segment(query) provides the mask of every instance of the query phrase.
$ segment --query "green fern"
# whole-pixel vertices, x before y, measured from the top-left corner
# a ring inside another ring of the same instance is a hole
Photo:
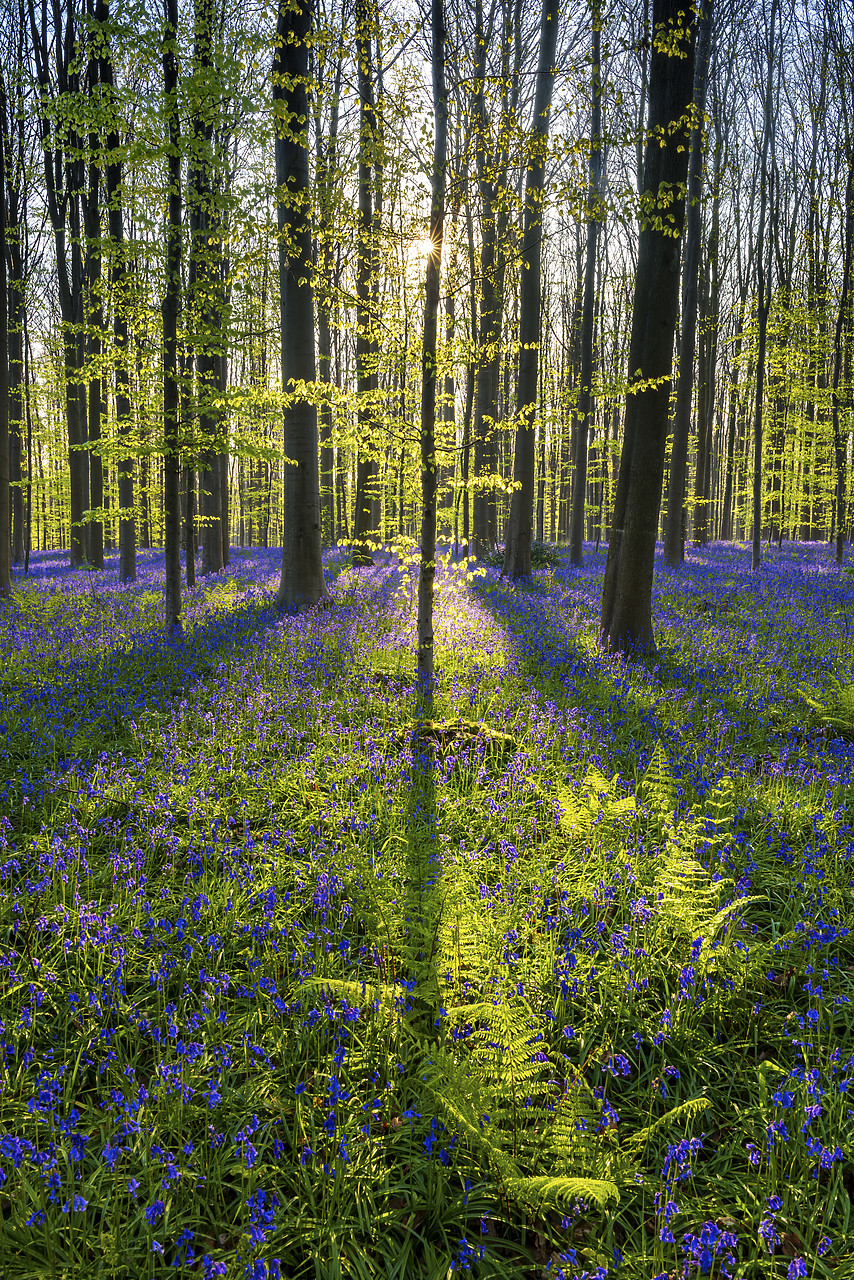
[[[507,1194],[517,1202],[535,1212],[542,1213],[550,1209],[558,1211],[565,1209],[578,1200],[594,1202],[603,1208],[613,1200],[619,1201],[620,1196],[618,1186],[610,1180],[564,1176],[543,1176],[527,1177],[514,1172],[508,1166],[499,1172]]]
[[[666,752],[660,739],[658,739],[640,785],[639,792],[644,808],[663,819],[672,818],[676,800],[676,787]]]
[[[569,836],[578,835],[586,839],[592,828],[594,819],[599,818],[605,823],[621,818],[635,809],[636,803],[634,796],[622,797],[616,796],[617,774],[610,781],[596,769],[590,768],[585,775],[579,793],[562,786],[550,797],[540,793],[540,798],[546,800],[550,798],[557,808],[557,816],[560,827]]]
[[[657,1118],[650,1124],[632,1134],[626,1141],[626,1145],[631,1149],[640,1149],[653,1135],[677,1122],[692,1121],[707,1112],[711,1105],[710,1099],[704,1098],[693,1098],[686,1101],[674,1107],[665,1114]]]
[[[592,1166],[590,1144],[578,1141],[585,1133],[576,1126],[566,1127],[566,1114],[560,1113],[563,1122],[544,1132],[554,1114],[543,1104],[525,1107],[526,1135],[519,1134],[513,1151],[507,1150],[513,1140],[513,1123],[509,1098],[514,1086],[507,1088],[500,1077],[487,1077],[475,1056],[464,1065],[456,1062],[442,1049],[432,1059],[425,1081],[445,1119],[496,1174],[507,1197],[534,1214],[564,1208],[580,1198],[603,1206],[620,1196],[615,1181],[577,1171],[582,1145]],[[522,1049],[530,1050],[519,1038],[518,1010],[498,1019],[514,1037],[514,1047],[504,1046],[515,1058],[515,1084],[533,1081],[534,1075],[521,1064]],[[551,1173],[532,1172],[541,1161],[549,1164]],[[553,1173],[555,1165],[570,1168],[575,1162],[576,1172]]]
[[[830,702],[826,703],[816,701],[814,697],[810,696],[811,692],[802,687],[799,691],[803,699],[815,713],[819,722],[833,730],[841,736],[854,740],[854,684],[845,684],[835,679],[832,683]]]

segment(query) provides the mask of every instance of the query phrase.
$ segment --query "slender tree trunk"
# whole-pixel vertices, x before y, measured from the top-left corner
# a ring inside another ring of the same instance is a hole
[[[177,332],[180,297],[182,200],[181,195],[181,156],[179,140],[177,39],[177,0],[164,0],[165,22],[162,52],[165,108],[168,135],[168,219],[166,231],[165,286],[162,307],[163,344],[164,479],[165,612],[166,630],[169,637],[181,635],[180,502],[179,402]]]
[[[101,216],[100,211],[101,167],[96,161],[99,143],[98,135],[93,130],[88,138],[92,158],[89,164],[88,187],[84,204],[84,226],[86,237],[86,273],[87,294],[86,337],[89,361],[88,392],[88,425],[90,485],[89,501],[94,513],[88,525],[89,547],[89,561],[92,568],[100,570],[104,569],[104,529],[102,511],[104,501],[103,468],[100,450],[103,398],[100,362],[103,344],[102,259]],[[90,96],[98,88],[99,60],[93,55],[89,60],[88,75]]]
[[[504,575],[514,579],[529,577],[531,572],[531,547],[533,520],[535,466],[535,426],[541,331],[541,270],[545,164],[553,86],[558,22],[558,0],[543,0],[533,122],[527,171],[520,282],[520,345],[517,390],[517,427],[514,460],[514,485],[505,540]],[[598,37],[596,7],[598,0],[594,0],[594,42]]]
[[[578,568],[582,565],[587,482],[588,440],[595,422],[595,401],[593,393],[594,359],[594,323],[596,264],[600,213],[598,206],[600,195],[602,159],[601,142],[601,0],[593,0],[592,12],[593,28],[592,72],[592,113],[584,286],[580,338],[580,375],[576,413],[576,446],[569,534],[570,563]]]
[[[706,546],[709,540],[709,514],[713,457],[714,364],[715,356],[714,330],[717,323],[711,278],[713,254],[717,251],[714,230],[709,237],[708,251],[704,265],[699,307],[700,334],[697,367],[697,463],[695,475],[693,530],[694,546]]]
[[[0,599],[10,599],[12,595],[11,572],[11,516],[9,462],[9,345],[7,294],[7,245],[5,147],[0,143]],[[6,106],[6,95],[0,68],[0,108],[5,118]]]
[[[832,419],[836,476],[834,500],[835,546],[835,562],[841,564],[843,556],[845,514],[846,462],[846,443],[843,439],[840,424],[840,383],[842,371],[845,327],[849,317],[852,249],[854,245],[854,160],[850,159],[845,196],[843,270],[839,306],[835,328],[832,382]]]
[[[697,326],[698,288],[702,210],[703,161],[705,138],[704,119],[712,29],[712,0],[704,0],[698,21],[697,48],[692,102],[694,115],[688,176],[685,248],[683,271],[682,309],[676,399],[664,535],[664,564],[676,569],[684,562],[685,542],[685,501]]]
[[[487,112],[485,99],[486,83],[487,35],[483,23],[482,0],[477,0],[475,23],[476,65],[474,85],[474,112],[477,135],[476,158],[481,207],[480,304],[474,423],[474,478],[472,550],[481,559],[493,546],[494,532],[490,526],[490,516],[495,504],[491,500],[496,470],[495,435],[496,431],[501,320],[502,309],[497,279],[497,247],[496,182],[493,175],[493,166],[487,153],[488,139]]]
[[[134,487],[134,464],[129,445],[132,431],[132,416],[129,389],[127,304],[126,298],[127,272],[123,206],[123,174],[111,52],[108,36],[104,34],[99,67],[99,78],[109,106],[110,122],[106,139],[108,158],[104,173],[110,247],[110,282],[113,312],[114,396],[116,431],[121,451],[117,461],[119,520],[119,578],[124,583],[136,581],[136,529]],[[104,28],[109,19],[109,0],[99,0],[95,16]]]
[[[22,459],[24,432],[24,355],[23,340],[26,308],[24,258],[25,226],[23,222],[25,193],[22,189],[24,176],[22,161],[17,172],[6,172],[6,182],[0,185],[0,199],[5,199],[7,264],[8,272],[8,400],[9,468],[12,545],[12,564],[22,563],[25,555],[24,505]],[[25,146],[25,119],[20,104],[10,112],[0,71],[0,94],[4,102],[0,106],[0,142],[11,159],[17,150],[18,158],[23,158]],[[18,33],[19,55],[22,60],[25,35],[24,15],[20,12]]]
[[[432,78],[434,121],[434,145],[429,233],[431,249],[427,256],[422,368],[421,409],[421,552],[418,594],[417,636],[417,673],[419,688],[424,697],[431,699],[434,674],[433,598],[435,573],[437,473],[435,438],[437,375],[437,321],[439,304],[441,260],[444,234],[445,177],[447,150],[448,115],[444,65],[445,61],[443,0],[432,0]]]
[[[322,565],[317,413],[311,394],[297,398],[293,390],[295,383],[313,387],[316,377],[312,247],[307,119],[308,44],[313,0],[280,0],[273,71],[273,92],[276,127],[275,153],[279,242],[280,319],[282,386],[290,394],[284,414],[284,446],[285,458],[282,567],[276,602],[278,609],[303,609],[314,605],[326,595]]]
[[[368,536],[372,531],[372,501],[376,467],[373,457],[374,443],[371,439],[375,409],[373,402],[377,384],[376,355],[371,307],[375,258],[373,243],[375,228],[372,182],[372,169],[376,159],[376,117],[372,79],[371,27],[372,15],[368,0],[356,0],[356,46],[360,116],[358,176],[358,237],[356,256],[357,333],[356,337],[357,411],[358,427],[356,487],[353,523],[353,558],[355,564],[368,565],[373,563]]]
[[[757,278],[757,320],[758,332],[754,419],[754,456],[752,528],[752,570],[758,569],[761,561],[763,408],[767,325],[771,299],[770,256],[767,265],[765,259],[766,210],[768,199],[768,157],[773,128],[772,115],[772,93],[774,66],[774,33],[776,17],[779,9],[779,0],[772,0],[767,55],[767,79],[765,88],[764,119],[762,146],[759,220],[756,250]]]
[[[198,463],[200,490],[199,512],[202,551],[200,573],[205,576],[223,568],[223,488],[221,467],[223,414],[216,402],[221,399],[223,321],[221,224],[214,185],[214,135],[212,95],[215,72],[214,37],[218,13],[214,0],[193,0],[194,37],[193,69],[200,86],[199,98],[193,118],[193,149],[188,174],[188,209],[190,228],[190,262],[188,274],[188,303],[194,337],[196,364],[196,397],[199,437],[202,443]]]
[[[34,0],[28,0],[27,9],[32,40],[33,59],[42,102],[39,124],[44,166],[46,202],[54,236],[62,335],[65,408],[68,437],[70,503],[70,567],[80,568],[87,560],[87,533],[84,515],[89,506],[89,475],[83,370],[83,271],[81,246],[80,203],[84,183],[83,144],[74,126],[67,129],[60,141],[50,104],[66,94],[79,94],[80,84],[74,7],[55,4],[49,21],[47,4],[37,10]]]
[[[611,525],[601,609],[601,633],[604,646],[628,656],[638,650],[655,652],[651,613],[651,593],[667,434],[680,263],[680,238],[684,222],[685,200],[674,193],[683,191],[687,174],[689,125],[685,124],[692,93],[695,23],[683,24],[685,15],[680,0],[653,0],[653,28],[659,35],[651,59],[648,132],[644,171],[645,198],[653,204],[642,222],[639,238],[629,362],[631,386],[626,405],[624,440]],[[678,42],[680,57],[666,52],[667,41]]]

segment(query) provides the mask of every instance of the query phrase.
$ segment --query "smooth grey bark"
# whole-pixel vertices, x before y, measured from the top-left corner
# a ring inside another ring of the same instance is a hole
[[[193,72],[198,84],[199,100],[192,124],[193,140],[192,160],[188,175],[188,203],[191,263],[188,274],[188,298],[196,357],[196,393],[198,433],[202,445],[199,460],[201,545],[202,549],[200,571],[203,576],[220,571],[223,565],[221,449],[222,413],[214,404],[220,397],[223,314],[224,306],[221,287],[222,254],[216,194],[214,188],[213,95],[222,92],[217,84],[213,44],[217,10],[214,0],[194,0],[194,29]]]
[[[0,139],[0,599],[8,599],[12,596],[11,573],[11,517],[9,459],[9,360],[7,290],[7,250],[5,150]],[[6,106],[6,93],[0,68],[0,110],[5,118]]]
[[[841,564],[843,555],[845,512],[846,466],[847,440],[843,440],[840,424],[840,385],[844,355],[844,334],[846,324],[849,320],[852,248],[854,248],[854,160],[850,159],[845,193],[842,282],[834,338],[834,351],[832,381],[832,420],[836,477],[834,498],[835,562]]]
[[[284,414],[284,447],[285,459],[282,566],[276,604],[279,609],[303,609],[315,605],[326,595],[322,564],[317,412],[311,396],[316,377],[314,307],[312,272],[311,195],[307,130],[308,41],[311,24],[312,0],[280,0],[273,70],[273,95],[275,127],[282,386],[287,398]]]
[[[692,103],[694,116],[688,174],[686,225],[683,270],[682,302],[676,401],[667,496],[664,536],[664,564],[676,569],[684,562],[685,542],[685,518],[684,514],[692,401],[694,388],[694,371],[698,310],[698,290],[702,212],[703,162],[706,132],[704,118],[712,33],[712,0],[702,0],[697,26],[697,45]]]
[[[535,430],[541,332],[541,291],[542,226],[545,167],[554,76],[558,21],[558,0],[543,0],[535,97],[526,182],[523,240],[520,264],[520,347],[517,387],[517,426],[514,457],[514,486],[505,538],[503,574],[513,579],[529,577],[531,572],[535,465]]]
[[[12,564],[22,563],[25,557],[25,523],[22,461],[24,432],[24,362],[23,339],[26,310],[25,278],[26,210],[28,202],[27,173],[32,151],[26,137],[24,99],[22,81],[26,43],[26,25],[23,10],[19,8],[7,56],[16,57],[21,70],[10,83],[11,102],[0,71],[0,91],[3,101],[0,111],[0,143],[5,149],[5,182],[0,187],[0,199],[5,199],[8,306],[7,338],[8,350],[8,402],[9,468],[12,550]]]
[[[105,415],[100,367],[103,343],[102,252],[100,195],[102,182],[99,140],[96,130],[91,129],[89,136],[90,155],[87,190],[83,204],[83,217],[86,240],[85,278],[87,295],[86,320],[86,341],[89,364],[87,383],[87,429],[89,448],[89,499],[92,512],[88,527],[89,563],[93,569],[104,569],[104,527],[101,512],[104,502],[103,466],[100,448],[102,419]],[[94,54],[89,57],[87,72],[88,94],[95,97],[99,89],[99,60]]]
[[[83,142],[71,123],[62,132],[50,104],[57,96],[79,93],[80,84],[74,4],[56,5],[52,13],[53,30],[44,4],[37,13],[34,0],[28,0],[28,13],[36,75],[43,104],[39,120],[45,179],[46,203],[54,237],[61,325],[65,405],[68,439],[70,495],[70,524],[69,556],[71,568],[81,567],[87,560],[87,534],[84,516],[89,504],[89,474],[83,369],[83,271],[80,203],[84,183]]]
[[[168,213],[166,231],[165,285],[162,306],[163,348],[164,482],[165,606],[165,621],[167,636],[174,637],[183,633],[180,619],[181,601],[180,535],[181,529],[180,486],[178,349],[177,331],[180,300],[182,199],[178,104],[177,20],[177,0],[164,0],[165,20],[162,53],[164,85],[164,111],[167,127],[167,155]]]
[[[323,540],[332,545],[336,542],[333,429],[331,305],[335,272],[335,257],[332,246],[335,231],[334,194],[338,180],[338,130],[343,63],[343,39],[337,48],[329,126],[324,140],[320,108],[320,95],[315,95],[315,167],[318,211],[317,246],[317,271],[319,296],[317,300],[318,356],[318,376],[329,392],[320,409],[320,485]]]
[[[372,454],[373,401],[377,386],[376,348],[372,332],[371,302],[373,297],[374,253],[373,248],[374,220],[372,176],[376,147],[376,117],[372,77],[371,26],[372,16],[369,0],[357,0],[355,17],[360,121],[358,175],[358,236],[356,250],[356,362],[358,435],[353,532],[353,563],[365,566],[373,563],[368,536],[372,531],[372,499],[376,466]]]
[[[772,284],[771,277],[771,255],[766,265],[765,252],[766,212],[768,200],[768,158],[773,129],[771,105],[775,57],[774,50],[775,21],[779,10],[779,0],[772,0],[767,47],[767,74],[764,97],[759,216],[756,250],[757,292],[757,327],[758,331],[754,415],[754,465],[752,507],[752,570],[758,569],[761,562],[763,407],[768,314],[770,310]]]
[[[684,221],[695,33],[693,19],[685,26],[681,0],[654,0],[652,17],[655,36],[650,68],[649,111],[644,168],[643,213],[639,238],[629,357],[629,390],[625,413],[624,439],[611,523],[601,609],[601,640],[606,649],[630,656],[638,651],[655,652],[651,613],[651,590],[662,487],[679,282],[680,242]],[[676,48],[668,53],[668,42]]]
[[[475,148],[477,183],[481,204],[480,302],[477,353],[476,390],[473,433],[474,487],[472,530],[472,552],[479,558],[485,555],[497,542],[495,485],[499,478],[497,423],[499,415],[500,342],[501,336],[508,214],[505,201],[500,198],[507,188],[509,156],[506,142],[488,149],[490,131],[486,101],[487,55],[492,39],[497,0],[493,0],[488,25],[484,25],[482,0],[477,0],[475,16],[476,58],[472,115],[476,141]],[[508,59],[512,40],[511,17],[518,30],[518,11],[506,4],[501,36],[503,85],[511,81],[511,92],[503,95],[502,112],[507,120],[516,118],[520,76],[511,77]]]
[[[594,319],[596,284],[596,267],[600,214],[599,207],[602,160],[601,137],[601,0],[592,0],[592,22],[591,131],[584,287],[580,334],[580,372],[576,413],[575,461],[571,506],[569,537],[569,557],[571,565],[578,567],[582,565],[587,490],[588,440],[595,421],[595,399],[593,393],[594,357]]]
[[[421,553],[419,574],[417,628],[417,675],[420,692],[428,699],[432,696],[434,673],[433,599],[435,574],[437,474],[435,434],[437,383],[437,335],[441,261],[443,244],[448,123],[448,112],[444,65],[445,43],[443,0],[432,0],[432,78],[434,125],[434,143],[429,233],[431,248],[427,256],[422,357],[421,418]]]
[[[127,274],[123,205],[123,172],[112,60],[108,33],[104,30],[109,20],[109,0],[99,0],[95,19],[103,25],[99,72],[102,93],[106,98],[111,117],[106,138],[107,159],[104,174],[110,248],[110,282],[113,304],[114,406],[118,441],[122,447],[116,464],[119,508],[119,575],[121,583],[136,581],[136,523],[134,505],[134,461],[129,447],[132,422],[129,389],[127,305],[125,297]]]

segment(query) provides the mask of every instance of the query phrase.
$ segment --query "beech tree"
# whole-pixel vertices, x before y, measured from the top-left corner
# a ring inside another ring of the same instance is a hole
[[[697,327],[699,266],[702,215],[701,200],[702,178],[706,131],[704,117],[710,53],[712,18],[712,0],[701,0],[693,90],[693,125],[688,173],[686,225],[676,402],[669,474],[664,539],[664,562],[673,569],[684,561],[685,526],[684,510],[691,412],[694,388],[694,363]]]
[[[308,139],[308,41],[313,0],[280,0],[273,68],[273,94],[275,126],[282,387],[285,398],[284,421],[285,478],[284,491],[282,566],[276,601],[278,608],[304,608],[316,604],[326,594],[322,566],[317,414],[314,396],[316,374],[314,309]]]
[[[79,126],[80,72],[78,15],[74,0],[51,7],[27,0],[33,58],[41,97],[40,126],[47,207],[53,231],[60,311],[70,486],[70,567],[82,567],[88,555],[85,513],[89,506],[89,474],[84,383],[84,266],[82,241],[81,208],[84,186],[84,145]]]
[[[693,14],[687,18],[679,0],[654,0],[652,15],[652,50],[640,229],[632,318],[624,440],[611,522],[601,609],[601,638],[606,648],[628,656],[638,651],[655,652],[651,613],[651,589],[669,417],[669,408],[690,131],[690,108],[694,68],[695,26]]]
[[[520,348],[517,381],[517,425],[514,461],[514,488],[505,540],[504,574],[512,578],[530,577],[535,473],[535,423],[541,330],[541,274],[544,179],[558,27],[558,0],[543,0],[538,65],[526,184],[520,283]]]
[[[12,596],[11,575],[11,515],[9,465],[9,371],[8,312],[6,303],[7,287],[6,263],[7,259],[5,145],[0,137],[0,599]],[[6,88],[0,68],[0,110],[5,120],[6,106]]]
[[[353,521],[353,556],[357,565],[373,564],[368,538],[373,529],[373,488],[376,471],[373,455],[372,432],[377,384],[377,357],[372,303],[375,291],[376,259],[375,189],[374,176],[377,160],[377,124],[372,73],[371,37],[373,14],[369,0],[357,0],[355,13],[357,70],[359,105],[358,220],[356,255],[356,366],[358,427],[355,499]]]
[[[136,522],[134,504],[134,463],[130,448],[131,418],[128,360],[128,311],[126,250],[124,230],[124,169],[109,25],[109,0],[98,0],[95,17],[100,25],[100,54],[99,77],[104,105],[109,119],[105,141],[107,156],[104,171],[109,239],[108,244],[113,321],[112,334],[112,354],[114,370],[114,410],[118,441],[117,480],[119,515],[119,577],[122,582],[136,581]]]
[[[599,207],[602,157],[601,6],[598,0],[593,0],[592,13],[591,112],[591,130],[585,264],[579,345],[580,349],[579,385],[575,418],[576,435],[575,464],[570,521],[570,563],[579,567],[582,562],[587,493],[588,437],[594,425],[595,405],[593,390],[594,362],[594,318],[597,250],[600,216]]]
[[[754,408],[754,459],[752,522],[752,569],[756,570],[761,562],[763,406],[765,374],[765,359],[768,319],[771,302],[771,257],[766,263],[765,250],[766,214],[768,202],[768,156],[773,134],[772,97],[775,56],[774,44],[776,19],[779,8],[779,0],[772,0],[766,43],[767,72],[763,98],[763,121],[759,213],[756,253],[757,320],[758,338]]]
[[[162,308],[163,352],[164,509],[165,583],[165,609],[167,634],[171,636],[181,632],[180,495],[178,342],[177,334],[180,298],[182,196],[181,191],[181,158],[178,115],[177,0],[164,0],[164,25],[162,55],[164,94],[164,113],[167,137],[167,174],[168,208],[166,236],[165,284]]]
[[[434,676],[433,598],[435,574],[437,473],[435,433],[437,378],[437,329],[444,227],[446,171],[448,128],[448,108],[445,78],[445,40],[443,0],[432,0],[431,11],[432,48],[431,55],[434,125],[434,139],[429,230],[429,250],[427,254],[422,357],[421,420],[421,554],[418,595],[417,638],[417,674],[420,690],[429,697]]]

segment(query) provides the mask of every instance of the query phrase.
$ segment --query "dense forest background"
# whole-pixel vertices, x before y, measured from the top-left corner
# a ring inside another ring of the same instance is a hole
[[[24,565],[31,549],[68,548],[73,565],[103,566],[105,552],[122,545],[121,579],[133,580],[136,549],[164,544],[170,458],[175,456],[187,574],[214,572],[228,561],[229,546],[280,545],[287,520],[283,415],[282,371],[279,251],[284,231],[274,152],[282,118],[282,14],[275,6],[202,0],[164,8],[115,0],[3,0],[0,33],[4,286],[0,490],[7,488],[12,562]],[[437,536],[482,556],[506,539],[519,425],[533,433],[533,537],[574,543],[608,538],[625,422],[639,226],[650,211],[643,170],[656,36],[651,2],[544,5],[541,12],[517,0],[448,1],[443,16],[447,143],[436,359]],[[849,286],[854,186],[854,11],[830,0],[764,0],[685,12],[692,29],[693,95],[680,128],[691,155],[671,412],[659,530],[674,564],[690,539],[838,540],[851,537],[852,323]],[[422,353],[434,140],[430,16],[402,2],[316,0],[310,19],[302,140],[311,164],[306,192],[316,319],[316,379],[301,391],[317,409],[322,535],[325,544],[418,539]],[[519,393],[524,314],[537,308],[535,403]],[[537,62],[550,13],[558,18],[547,130]],[[164,352],[174,325],[176,407],[164,409]],[[529,231],[542,214],[542,251],[532,292]]]

